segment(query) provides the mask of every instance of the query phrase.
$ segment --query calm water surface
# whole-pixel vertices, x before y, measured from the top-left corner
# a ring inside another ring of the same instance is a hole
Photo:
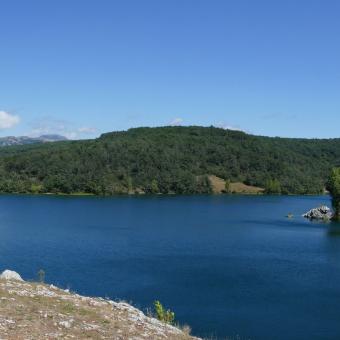
[[[46,281],[73,289],[81,294],[103,296],[130,301],[139,308],[146,309],[156,299],[175,311],[178,321],[191,325],[194,334],[219,338],[239,336],[244,339],[340,339],[340,238],[335,226],[308,222],[300,217],[303,212],[322,203],[330,204],[328,197],[259,197],[234,196],[82,198],[27,196],[0,196],[0,270],[8,268],[18,271],[26,279],[34,279],[38,270],[42,267],[46,272]],[[284,217],[290,212],[296,216],[292,219]]]

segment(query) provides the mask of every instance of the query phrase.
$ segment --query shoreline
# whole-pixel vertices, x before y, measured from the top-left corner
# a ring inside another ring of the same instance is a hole
[[[167,323],[156,318],[155,314],[146,314],[132,305],[123,301],[116,302],[107,298],[85,296],[59,288],[53,285],[42,282],[36,282],[24,281],[18,273],[6,269],[0,276],[0,295],[1,299],[0,310],[0,323],[1,335],[11,339],[22,339],[26,338],[45,339],[75,338],[80,339],[84,337],[94,339],[104,338],[127,339],[148,339],[199,340],[200,338],[190,335],[190,326],[181,326],[176,323]]]

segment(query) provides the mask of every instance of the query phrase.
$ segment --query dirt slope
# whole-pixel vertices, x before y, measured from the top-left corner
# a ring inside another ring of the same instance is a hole
[[[119,303],[99,298],[84,297],[58,288],[52,285],[39,284],[22,281],[0,279],[0,339],[18,340],[41,339],[149,339],[177,339],[181,340],[198,339],[190,336],[178,328],[168,325],[145,315],[139,310],[126,303]]]

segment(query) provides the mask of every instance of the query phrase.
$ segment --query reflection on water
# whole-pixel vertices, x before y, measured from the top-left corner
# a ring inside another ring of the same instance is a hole
[[[327,225],[327,234],[330,236],[340,236],[340,223],[338,222],[328,222]]]

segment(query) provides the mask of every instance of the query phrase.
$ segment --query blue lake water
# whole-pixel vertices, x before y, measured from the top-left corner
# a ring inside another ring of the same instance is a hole
[[[37,271],[42,268],[46,271],[46,281],[64,287],[68,287],[81,294],[123,299],[145,310],[157,298],[167,307],[175,311],[178,322],[191,325],[193,334],[218,338],[237,337],[244,339],[340,339],[340,238],[336,225],[307,222],[299,215],[320,203],[331,205],[328,196],[290,196],[192,196],[116,197],[111,198],[2,195],[0,199],[0,270],[8,268],[18,271],[25,279],[35,279]],[[291,220],[284,217],[291,212],[296,216]]]

